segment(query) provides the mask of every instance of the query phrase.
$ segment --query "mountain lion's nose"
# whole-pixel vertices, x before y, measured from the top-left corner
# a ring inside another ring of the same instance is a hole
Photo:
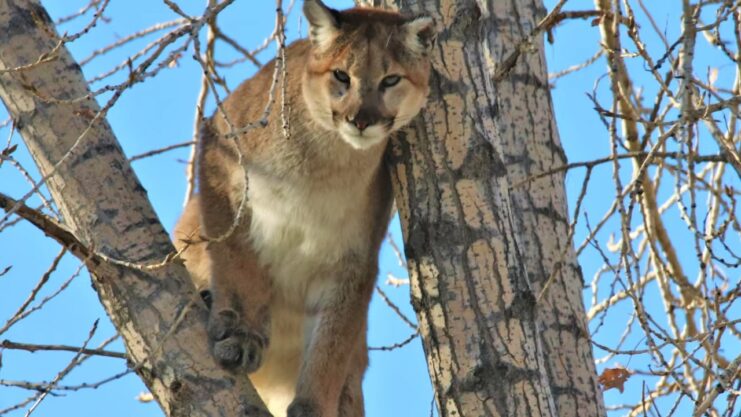
[[[352,118],[348,117],[347,121],[355,126],[358,130],[362,131],[369,126],[369,121],[366,119],[360,118],[356,116],[356,117]]]
[[[368,126],[368,122],[365,120],[354,118],[356,119],[348,119],[348,121],[358,128],[361,132],[362,131]]]
[[[362,109],[353,117],[347,117],[347,121],[352,124],[361,131],[378,122],[379,117],[377,113],[366,109]]]

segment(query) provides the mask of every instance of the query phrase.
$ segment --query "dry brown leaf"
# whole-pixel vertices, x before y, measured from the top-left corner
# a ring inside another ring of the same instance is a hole
[[[14,144],[9,147],[3,150],[0,154],[1,155],[6,157],[11,155],[12,153],[16,151],[17,147],[17,144]]]
[[[606,368],[598,378],[598,382],[603,386],[603,390],[605,391],[612,388],[616,388],[622,393],[624,390],[624,385],[627,380],[632,374],[631,372],[623,368]]]

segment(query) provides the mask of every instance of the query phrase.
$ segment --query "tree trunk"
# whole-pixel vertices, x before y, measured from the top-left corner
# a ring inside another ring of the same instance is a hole
[[[605,416],[602,393],[598,386],[581,293],[583,281],[570,239],[563,174],[555,174],[512,189],[525,178],[566,164],[553,116],[541,37],[534,38],[531,45],[522,44],[545,15],[542,0],[501,0],[486,2],[470,0],[373,0],[374,5],[392,5],[404,11],[431,15],[441,30],[433,57],[435,71],[428,106],[417,123],[392,142],[389,159],[404,236],[412,288],[412,301],[417,313],[430,373],[442,416]],[[525,50],[526,45],[534,50],[520,55],[511,71],[502,74],[502,65],[512,53]]]
[[[65,225],[86,249],[73,251],[87,255],[86,261],[101,300],[124,340],[131,363],[169,416],[235,416],[246,404],[261,404],[246,377],[229,374],[218,367],[207,348],[205,327],[206,313],[182,264],[168,261],[160,267],[138,267],[108,260],[114,258],[136,264],[158,263],[174,251],[169,238],[149,203],[145,191],[138,181],[97,104],[90,94],[80,69],[59,39],[48,15],[36,0],[0,0],[0,95],[38,166],[64,219]]]

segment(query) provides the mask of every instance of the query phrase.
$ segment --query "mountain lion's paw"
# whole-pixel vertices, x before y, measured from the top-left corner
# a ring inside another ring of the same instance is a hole
[[[224,309],[217,312],[212,311],[208,325],[208,333],[212,346],[212,352],[221,365],[229,369],[240,367],[250,374],[259,368],[262,360],[262,353],[266,344],[266,338],[246,327],[235,310]]]

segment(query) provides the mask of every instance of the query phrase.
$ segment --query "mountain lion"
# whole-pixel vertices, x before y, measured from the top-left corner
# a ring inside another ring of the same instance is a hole
[[[174,232],[191,275],[210,305],[208,331],[213,354],[224,367],[245,370],[274,417],[360,417],[364,415],[361,381],[368,363],[366,339],[367,311],[377,273],[378,251],[387,226],[392,200],[389,175],[381,163],[389,134],[407,124],[425,104],[430,73],[429,52],[434,31],[430,17],[406,17],[398,13],[370,8],[356,8],[344,11],[332,10],[318,0],[305,0],[303,11],[310,25],[310,39],[297,41],[285,49],[286,80],[272,90],[275,60],[234,91],[202,129],[198,165],[199,195],[190,201]],[[276,101],[265,123],[250,130],[240,128],[262,119],[271,95]],[[280,105],[282,93],[286,98],[285,106]]]

